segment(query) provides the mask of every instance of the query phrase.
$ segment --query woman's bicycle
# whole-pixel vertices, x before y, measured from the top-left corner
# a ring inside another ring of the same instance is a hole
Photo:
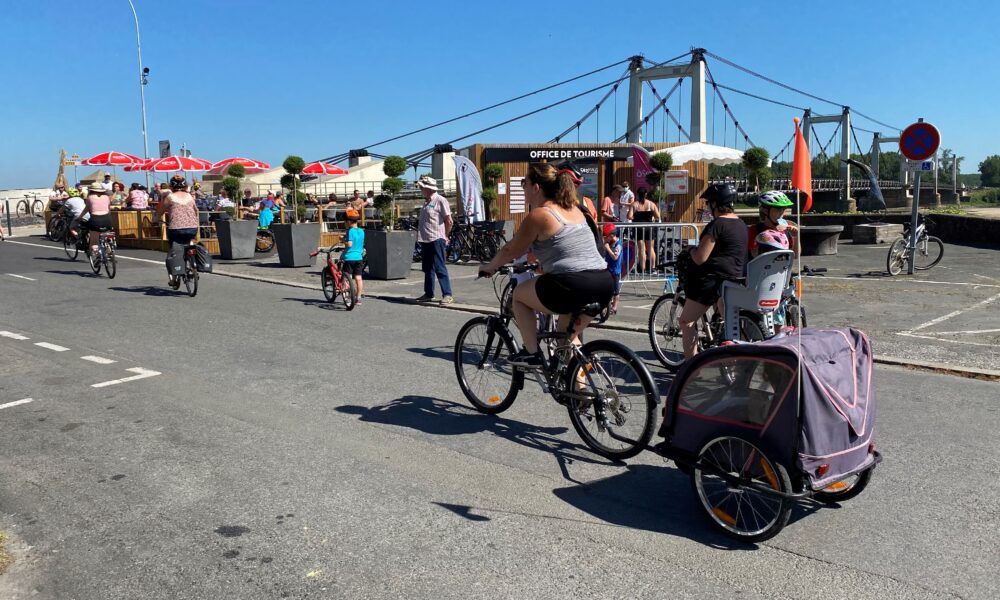
[[[116,252],[117,244],[115,231],[102,231],[99,236],[97,249],[96,253],[90,250],[84,238],[84,243],[91,268],[95,275],[99,275],[102,268],[104,269],[109,279],[114,279],[117,271],[117,263]],[[67,255],[69,255],[69,251],[66,249]],[[66,248],[64,242],[64,251]]]
[[[178,277],[185,286],[186,291],[190,297],[195,297],[199,287],[200,273],[198,269],[198,246],[193,241],[184,247],[184,270]]]
[[[566,331],[544,331],[539,334],[539,345],[546,359],[541,370],[528,371],[512,366],[508,360],[519,348],[511,329],[512,315],[502,309],[498,315],[476,317],[464,324],[457,335],[454,352],[456,374],[463,393],[476,410],[488,414],[498,414],[510,408],[524,384],[526,375],[532,376],[558,403],[566,407],[575,430],[592,451],[607,458],[622,459],[634,456],[646,447],[653,433],[658,392],[652,376],[639,358],[623,344],[610,340],[595,340],[578,347],[571,343],[579,318],[584,315],[593,317],[600,313],[601,306],[595,303],[582,307],[570,316],[570,324]],[[509,274],[511,267],[504,267],[499,272]]]
[[[889,250],[887,257],[887,270],[889,274],[894,276],[900,274],[912,255],[914,263],[914,270],[927,270],[938,264],[943,257],[944,248],[941,239],[928,235],[927,226],[934,224],[928,219],[922,218],[917,228],[917,240],[915,249],[911,244],[910,227],[905,225],[902,237],[894,241]]]
[[[328,302],[333,303],[339,295],[342,300],[347,311],[353,310],[357,301],[357,285],[353,277],[343,271],[343,258],[334,259],[333,254],[337,249],[333,247],[326,249],[320,249],[309,254],[314,257],[321,253],[326,254],[326,264],[321,273],[321,283],[324,296]]]

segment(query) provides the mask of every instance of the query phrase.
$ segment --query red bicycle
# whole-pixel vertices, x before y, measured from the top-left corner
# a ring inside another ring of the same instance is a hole
[[[327,301],[333,303],[339,294],[347,310],[350,311],[355,307],[357,298],[357,287],[353,277],[343,272],[343,258],[333,259],[334,248],[326,249],[321,249],[311,253],[310,257],[314,257],[321,253],[326,255],[326,265],[323,269],[321,275],[322,290]]]

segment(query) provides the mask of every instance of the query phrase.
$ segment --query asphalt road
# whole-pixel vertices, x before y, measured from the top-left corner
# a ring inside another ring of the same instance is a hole
[[[84,262],[68,263],[56,251],[4,242],[0,247],[0,343],[0,405],[30,398],[31,402],[0,409],[0,528],[12,535],[16,563],[0,580],[0,598],[363,598],[367,597],[634,598],[885,598],[996,598],[1000,515],[996,432],[1000,427],[1000,385],[888,368],[876,371],[879,400],[878,443],[886,458],[867,491],[839,508],[799,509],[781,536],[758,546],[739,545],[713,533],[700,515],[685,475],[649,453],[616,465],[587,452],[557,405],[530,389],[499,419],[477,415],[463,402],[450,360],[455,332],[469,314],[372,300],[350,313],[330,309],[311,291],[207,275],[196,299],[166,290],[162,265],[123,260],[116,280],[92,277]],[[620,333],[621,340],[644,349],[645,336]]]

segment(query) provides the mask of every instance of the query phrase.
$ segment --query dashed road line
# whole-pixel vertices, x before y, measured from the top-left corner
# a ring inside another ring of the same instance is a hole
[[[7,275],[12,277],[30,281],[36,281],[38,280],[32,278],[21,275],[11,273],[7,273]]]
[[[118,361],[98,356],[89,355],[87,356],[82,356],[81,359],[99,364],[112,364]]]
[[[3,409],[25,404],[32,402],[34,400],[31,398],[27,398],[20,400],[11,402],[3,404],[0,404],[0,409]]]
[[[90,387],[97,388],[110,386],[156,376],[163,374],[156,371],[146,369],[139,367],[126,369],[129,372],[136,373],[136,375],[119,379],[112,380],[94,384]]]
[[[0,337],[3,337],[16,340],[26,340],[31,339],[26,336],[19,334],[7,331],[0,331]]]
[[[57,352],[61,352],[68,351],[69,348],[46,342],[38,342],[34,345]]]

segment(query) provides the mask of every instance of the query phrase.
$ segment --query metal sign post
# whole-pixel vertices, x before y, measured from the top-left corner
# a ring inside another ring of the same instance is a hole
[[[913,161],[923,161],[936,154],[940,143],[940,134],[937,128],[921,119],[904,129],[900,136],[899,142],[900,150],[904,157]],[[922,170],[916,170],[916,176],[914,198],[911,215],[910,244],[908,259],[908,274],[912,275],[914,271],[916,246],[918,238],[917,234],[921,179]]]

